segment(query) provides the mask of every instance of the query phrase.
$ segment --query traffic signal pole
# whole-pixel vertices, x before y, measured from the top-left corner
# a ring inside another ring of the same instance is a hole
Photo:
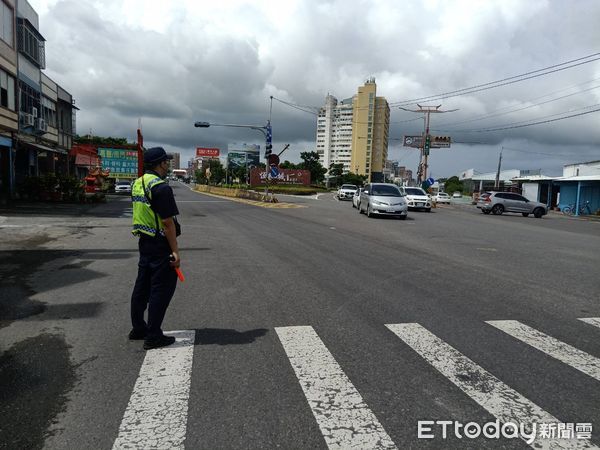
[[[422,144],[420,148],[420,157],[419,166],[417,172],[417,181],[419,186],[427,178],[428,160],[429,153],[431,146],[430,123],[430,113],[444,113],[457,111],[457,109],[443,111],[439,109],[442,105],[432,106],[422,106],[417,104],[419,110],[411,110],[406,108],[400,107],[399,108],[406,111],[425,114],[424,135],[422,140]]]
[[[427,179],[428,159],[429,154],[430,150],[430,143],[431,139],[430,134],[430,116],[431,110],[427,110],[425,117],[425,138],[423,141],[423,157],[422,168],[419,169],[419,173],[421,173],[421,178],[418,182],[419,186],[422,181]]]

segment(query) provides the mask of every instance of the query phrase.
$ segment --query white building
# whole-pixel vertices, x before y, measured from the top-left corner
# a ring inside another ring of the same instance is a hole
[[[573,177],[593,175],[600,175],[600,161],[592,161],[590,162],[571,164],[563,166],[563,177]]]
[[[321,108],[318,115],[317,124],[316,149],[321,163],[328,170],[331,164],[343,164],[344,168],[344,173],[351,172],[352,142],[352,133],[353,111],[352,98],[340,102],[334,97],[329,94],[326,98],[325,106]]]

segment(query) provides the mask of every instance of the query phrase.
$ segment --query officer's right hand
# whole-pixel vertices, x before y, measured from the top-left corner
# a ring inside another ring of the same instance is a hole
[[[172,267],[180,267],[180,258],[178,252],[172,252],[171,258],[171,262],[170,263]]]

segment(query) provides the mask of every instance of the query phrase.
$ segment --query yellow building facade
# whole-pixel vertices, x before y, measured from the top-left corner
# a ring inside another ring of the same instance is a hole
[[[370,182],[383,182],[383,169],[384,169],[388,151],[389,126],[390,110],[387,100],[383,97],[377,97],[375,78],[369,78],[364,85],[358,88],[358,92],[353,98],[352,150],[351,171],[361,175],[367,175]]]

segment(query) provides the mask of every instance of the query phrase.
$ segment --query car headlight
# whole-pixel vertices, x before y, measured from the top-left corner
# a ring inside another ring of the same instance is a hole
[[[388,206],[388,204],[386,203],[374,200],[373,199],[373,203],[374,205],[383,206]]]

